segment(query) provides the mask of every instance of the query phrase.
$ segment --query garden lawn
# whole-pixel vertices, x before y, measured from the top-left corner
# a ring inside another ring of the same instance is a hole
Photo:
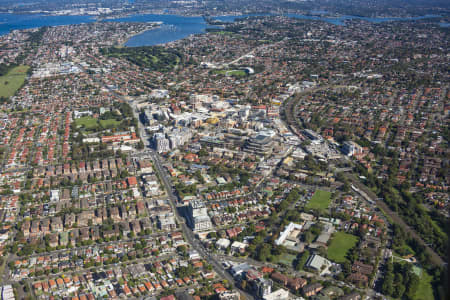
[[[327,209],[331,201],[331,192],[327,191],[320,190],[316,190],[314,194],[308,203],[305,208],[308,209],[317,209],[322,210]]]
[[[9,97],[14,95],[17,90],[21,88],[25,81],[29,67],[24,65],[20,65],[12,69],[5,75],[0,77],[0,97]]]
[[[330,244],[327,251],[327,257],[331,260],[338,263],[342,263],[348,260],[346,257],[348,250],[354,247],[358,241],[358,237],[344,232],[336,232],[333,236]]]

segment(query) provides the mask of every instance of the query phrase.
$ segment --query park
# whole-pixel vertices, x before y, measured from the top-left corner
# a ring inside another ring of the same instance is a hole
[[[4,97],[7,98],[13,96],[17,90],[21,88],[25,81],[29,67],[24,65],[20,65],[11,69],[6,75],[0,76],[0,97]]]

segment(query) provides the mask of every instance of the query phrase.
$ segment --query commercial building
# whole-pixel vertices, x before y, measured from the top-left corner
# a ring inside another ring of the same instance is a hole
[[[311,143],[321,143],[322,139],[322,137],[320,135],[313,131],[309,129],[304,129],[302,132],[305,136],[311,140]]]
[[[1,299],[4,300],[14,300],[15,298],[12,286],[10,285],[6,285],[2,287],[1,288]]]
[[[260,155],[264,155],[264,156],[272,154],[274,145],[273,137],[274,133],[266,131],[262,131],[252,137],[248,139],[243,149],[247,152]]]
[[[169,141],[165,136],[163,133],[155,133],[153,137],[154,143],[155,148],[158,153],[167,152],[170,150],[170,145]]]
[[[223,238],[219,239],[216,243],[216,246],[220,249],[224,250],[228,248],[229,247],[231,243],[230,240]]]
[[[219,300],[239,300],[240,298],[240,293],[237,291],[226,291],[219,294]]]
[[[236,265],[232,267],[230,273],[231,271],[232,276],[236,278],[242,276],[242,274],[246,273],[247,271],[251,269],[251,266],[246,263],[241,263],[243,264]]]
[[[210,218],[207,213],[207,209],[202,201],[194,200],[189,203],[188,210],[188,225],[195,231],[206,231],[212,229],[212,223]]]
[[[272,290],[273,283],[272,280],[263,278],[259,278],[255,280],[253,284],[256,295],[259,298],[263,298],[268,295],[271,294]]]
[[[263,299],[266,300],[285,300],[289,299],[289,293],[288,291],[283,289],[279,289],[279,290],[273,292],[269,294],[264,296]]]
[[[171,150],[172,149],[174,149],[178,147],[183,145],[191,139],[192,135],[192,133],[190,129],[186,128],[182,128],[180,129],[176,129],[167,134]]]
[[[362,152],[362,147],[352,141],[347,141],[343,143],[342,147],[342,151],[345,155],[349,156],[353,156],[354,155]]]

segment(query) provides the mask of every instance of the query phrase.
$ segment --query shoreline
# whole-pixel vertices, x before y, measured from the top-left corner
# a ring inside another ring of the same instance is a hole
[[[124,42],[119,44],[119,47],[128,47],[125,44],[132,38],[135,36],[136,36],[148,31],[160,28],[162,24],[163,23],[161,22],[155,22],[155,25],[157,26],[150,28],[148,28],[134,34],[129,35]],[[161,24],[156,24],[157,23],[161,23]]]
[[[438,15],[426,15],[418,17],[372,17],[374,18],[348,15],[326,15],[322,16],[303,14],[295,14],[291,13],[287,14],[239,14],[235,13],[225,14],[218,16],[199,16],[170,14],[166,12],[159,14],[143,12],[139,14],[131,14],[126,18],[122,16],[110,17],[106,19],[95,17],[91,15],[65,15],[41,14],[40,22],[30,22],[30,24],[23,24],[15,25],[14,18],[15,13],[8,13],[4,15],[6,20],[0,28],[1,30],[0,36],[6,35],[15,30],[22,30],[34,28],[38,28],[44,26],[58,26],[62,25],[104,22],[154,23],[171,16],[181,18],[202,18],[207,25],[224,25],[222,24],[215,24],[215,20],[219,23],[232,23],[236,18],[258,16],[284,16],[288,18],[307,19],[317,20],[331,23],[337,25],[343,25],[344,21],[351,20],[364,20],[370,22],[380,23],[385,22],[408,21],[412,22],[418,20],[426,20],[443,28],[448,28],[448,22],[446,17]],[[45,25],[45,18],[53,18],[59,16],[62,21],[55,20],[51,20],[52,25]],[[145,16],[150,16],[151,21],[132,21],[134,16],[145,20]],[[16,16],[25,16],[30,15],[21,13]],[[230,20],[221,20],[221,18],[230,18]],[[70,21],[71,17],[75,21]],[[159,20],[158,16],[162,17]],[[63,19],[68,17],[68,20]]]
[[[212,15],[183,13],[169,12],[162,10],[154,11],[148,10],[137,13],[135,12],[124,12],[116,15],[112,14],[106,15],[86,14],[60,14],[48,12],[0,12],[0,14],[19,15],[39,15],[57,17],[90,17],[97,21],[105,21],[143,15],[166,15],[168,16],[173,15],[185,17],[206,17],[210,18],[231,17],[254,16],[275,16],[298,15],[319,17],[324,18],[343,18],[347,17],[375,19],[405,19],[428,18],[446,18],[445,16],[432,14],[418,15],[379,15],[375,16],[349,15],[331,12],[323,13],[312,13],[311,11],[305,12],[285,12],[281,13],[277,12],[259,12],[237,13],[234,12],[230,13],[225,13],[218,15]]]

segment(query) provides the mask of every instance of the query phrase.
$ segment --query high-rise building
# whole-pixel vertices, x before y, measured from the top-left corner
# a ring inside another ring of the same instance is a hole
[[[165,136],[163,133],[155,133],[153,137],[156,151],[160,153],[169,151],[170,150],[170,146],[169,141]]]
[[[270,132],[261,132],[247,140],[244,149],[247,153],[248,152],[260,155],[269,155],[272,153],[274,145],[273,136],[274,135]]]
[[[272,280],[263,278],[258,278],[254,283],[255,293],[256,291],[256,296],[259,298],[263,298],[268,295],[272,292],[272,284],[273,286]]]
[[[195,231],[206,231],[212,229],[212,223],[210,218],[207,213],[207,209],[203,202],[202,201],[194,200],[189,203],[188,212],[188,225]]]
[[[191,139],[192,135],[192,133],[190,129],[186,128],[183,128],[179,129],[175,129],[171,131],[171,132],[167,134],[171,149],[174,149],[178,147],[183,145]]]
[[[349,156],[353,156],[354,155],[362,152],[362,147],[352,141],[347,141],[343,143],[342,147],[342,151],[345,155]]]

